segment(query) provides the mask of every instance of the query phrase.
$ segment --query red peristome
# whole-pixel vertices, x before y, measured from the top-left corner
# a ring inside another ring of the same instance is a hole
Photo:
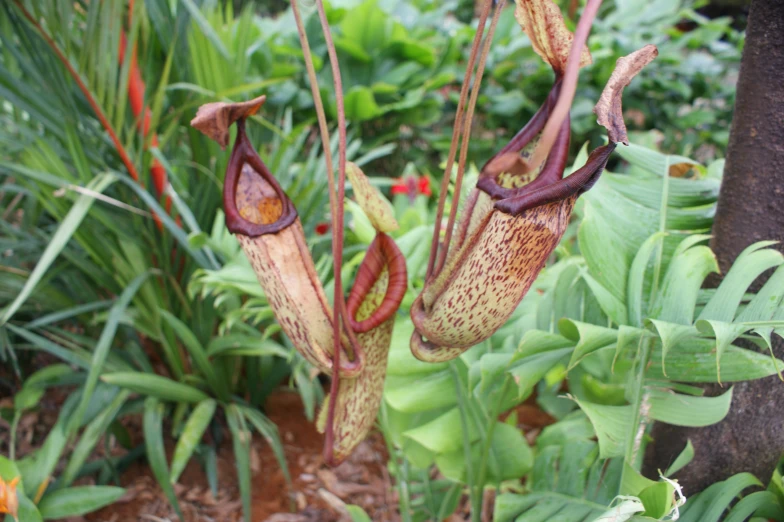
[[[226,227],[230,232],[247,236],[251,238],[267,234],[276,233],[291,225],[297,217],[297,212],[292,202],[286,195],[280,185],[263,162],[249,141],[245,132],[245,120],[240,118],[237,122],[237,135],[224,180],[223,196]],[[254,223],[242,217],[236,203],[236,191],[242,169],[246,163],[271,186],[282,203],[282,212],[279,218],[272,224]]]
[[[347,308],[351,328],[358,333],[365,333],[377,327],[394,315],[401,303],[407,289],[407,273],[405,259],[392,238],[386,234],[379,232],[371,244],[358,271],[354,285],[347,301]],[[380,305],[369,318],[359,322],[355,320],[357,312],[366,295],[386,267],[389,273],[389,280],[386,293]]]

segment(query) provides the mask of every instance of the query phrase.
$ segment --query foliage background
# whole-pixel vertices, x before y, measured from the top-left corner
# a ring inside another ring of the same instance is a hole
[[[291,13],[285,3],[145,0],[128,5],[120,0],[68,3],[49,1],[5,2],[0,10],[0,158],[3,262],[0,277],[0,359],[6,367],[0,386],[15,398],[13,407],[1,411],[10,429],[0,476],[23,475],[23,505],[29,517],[54,518],[100,507],[123,493],[110,485],[115,472],[145,453],[159,483],[175,505],[172,485],[190,458],[198,458],[214,486],[216,442],[202,435],[229,426],[246,517],[251,487],[247,453],[250,433],[267,439],[286,468],[276,427],[263,415],[265,399],[276,386],[295,385],[311,419],[324,394],[318,380],[282,334],[239,246],[224,228],[219,192],[228,154],[187,125],[200,103],[268,94],[267,105],[250,126],[250,138],[298,208],[321,278],[330,286],[329,235],[316,233],[328,219],[325,166],[313,130],[315,115]],[[754,330],[764,349],[782,310],[745,294],[748,274],[713,293],[699,288],[715,264],[704,242],[715,207],[743,37],[728,18],[705,18],[690,0],[607,0],[589,42],[595,63],[582,73],[573,113],[572,158],[580,166],[586,148],[604,139],[590,111],[618,58],[649,42],[659,45],[660,56],[625,93],[626,116],[638,134],[602,182],[582,200],[575,222],[552,262],[506,328],[450,365],[422,365],[409,356],[407,308],[400,311],[380,425],[392,452],[390,467],[400,487],[400,510],[408,520],[445,519],[455,508],[465,487],[478,513],[485,484],[500,488],[495,517],[505,521],[535,510],[558,510],[565,520],[601,513],[618,493],[643,497],[647,516],[658,520],[671,508],[672,485],[645,482],[637,473],[640,448],[635,434],[651,420],[711,423],[725,414],[731,390],[721,399],[703,399],[689,382],[732,381],[770,375],[777,370],[771,358],[733,346],[734,339]],[[336,0],[327,7],[342,66],[350,134],[349,155],[385,192],[403,175],[439,181],[467,50],[476,29],[466,2]],[[535,55],[508,8],[497,31],[481,92],[469,160],[479,165],[527,121],[548,93],[552,74]],[[391,197],[403,228],[397,237],[412,276],[408,304],[421,286],[433,218],[433,196],[396,191]],[[69,390],[59,421],[36,454],[15,458],[14,426],[51,386]],[[533,395],[558,421],[530,447],[511,416],[495,419]],[[143,416],[146,446],[128,448],[128,458],[89,460],[91,452],[106,437],[124,441],[119,418]],[[349,204],[345,280],[349,280],[371,236],[362,212]],[[136,51],[152,133],[145,133],[127,85],[135,67],[119,55],[121,32]],[[335,111],[325,47],[314,17],[306,25],[330,119]],[[781,264],[780,256],[761,245],[741,262],[738,273],[756,274]],[[716,520],[735,496],[757,479],[742,477],[722,488]],[[101,489],[86,491],[70,485],[81,474],[95,474]],[[649,400],[658,400],[658,412],[647,419],[633,416]],[[166,193],[156,192],[156,161],[167,174]],[[164,434],[179,441],[170,463],[163,452]],[[774,511],[779,490],[755,501]],[[558,398],[564,378],[575,400]],[[776,285],[758,294],[782,301]],[[694,521],[715,516],[690,509]],[[24,18],[20,5],[31,13],[39,28]]]

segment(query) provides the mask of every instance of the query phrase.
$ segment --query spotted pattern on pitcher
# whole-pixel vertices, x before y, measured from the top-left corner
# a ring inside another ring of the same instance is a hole
[[[565,232],[577,196],[573,196],[561,201],[543,205],[526,211],[517,217],[493,210],[484,227],[479,227],[468,240],[452,266],[454,270],[430,306],[426,308],[421,295],[412,305],[412,318],[418,332],[430,342],[438,346],[438,351],[430,353],[412,344],[415,356],[425,361],[442,361],[454,358],[468,348],[485,340],[506,322],[526,293]]]

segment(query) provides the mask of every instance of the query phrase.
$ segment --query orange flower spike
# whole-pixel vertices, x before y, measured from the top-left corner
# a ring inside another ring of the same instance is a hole
[[[18,513],[19,503],[17,489],[17,485],[21,478],[18,475],[6,483],[0,476],[0,514],[9,514],[18,522]]]
[[[625,128],[621,132],[622,120],[620,98],[622,89],[640,69],[657,55],[655,46],[648,46],[621,61],[596,109],[600,123],[608,127],[610,143],[593,151],[583,167],[564,179],[570,136],[569,117],[564,120],[544,164],[532,173],[527,162],[559,98],[563,73],[572,39],[565,27],[560,12],[551,0],[519,0],[516,15],[534,44],[535,50],[551,64],[556,74],[556,82],[547,100],[524,128],[482,168],[477,186],[467,199],[443,268],[426,281],[425,288],[412,305],[411,314],[415,329],[411,342],[412,353],[422,361],[438,362],[453,359],[469,348],[488,338],[506,322],[526,293],[562,237],[569,222],[576,199],[597,181],[617,143],[626,143]],[[581,55],[580,65],[590,60]]]

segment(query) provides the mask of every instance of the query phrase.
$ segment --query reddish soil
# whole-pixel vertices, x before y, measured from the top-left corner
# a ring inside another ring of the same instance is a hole
[[[268,417],[278,426],[293,484],[289,487],[269,445],[255,436],[251,457],[253,493],[252,518],[254,522],[328,522],[347,520],[344,504],[356,504],[364,508],[374,522],[399,520],[395,512],[397,504],[391,493],[391,484],[386,469],[386,449],[381,435],[373,432],[345,463],[334,469],[327,468],[321,457],[323,437],[306,418],[298,393],[289,391],[278,391],[268,401]],[[218,454],[218,498],[213,497],[202,469],[194,460],[186,467],[175,490],[186,522],[219,521],[231,522],[243,520],[231,445],[228,435]],[[87,516],[83,520],[93,522],[121,522],[133,520],[178,520],[174,511],[169,505],[146,463],[139,461],[121,476],[122,484],[129,491],[120,502]]]

